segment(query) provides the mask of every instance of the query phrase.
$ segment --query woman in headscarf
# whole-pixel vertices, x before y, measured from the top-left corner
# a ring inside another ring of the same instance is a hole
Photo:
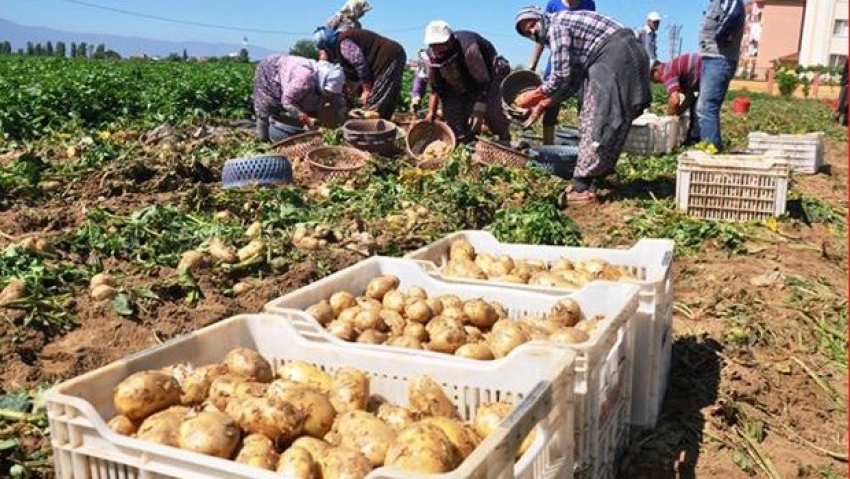
[[[358,29],[363,28],[359,20],[372,8],[368,1],[362,0],[348,0],[343,7],[326,22],[326,26],[338,31],[342,31],[352,29]]]
[[[541,44],[548,45],[552,54],[552,71],[541,87],[521,95],[517,100],[517,106],[531,109],[531,115],[526,125],[531,126],[561,95],[574,95],[580,84],[584,87],[583,100],[579,128],[580,137],[578,161],[571,188],[567,190],[567,202],[594,202],[599,179],[613,173],[632,123],[652,101],[648,78],[648,59],[645,51],[630,30],[609,16],[589,11],[562,12],[546,15],[536,7],[527,7],[520,10],[516,18],[516,29],[519,34]]]
[[[467,143],[473,141],[485,123],[493,134],[506,143],[510,140],[510,123],[501,106],[500,91],[501,82],[510,71],[509,63],[498,55],[492,43],[476,33],[469,31],[453,31],[445,21],[435,20],[426,27],[425,43],[429,45],[427,52],[430,61],[429,78],[432,87],[427,118],[433,120],[436,116],[438,105],[442,102],[444,117],[459,142]]]
[[[264,141],[268,141],[270,117],[277,112],[281,111],[310,127],[316,126],[318,111],[328,103],[334,117],[340,121],[346,117],[348,109],[347,100],[341,95],[344,84],[344,74],[340,66],[324,61],[317,61],[292,55],[277,54],[261,59],[256,71],[253,88],[253,100],[256,117],[257,136]]]
[[[331,28],[324,26],[315,31],[313,37],[315,45],[327,59],[341,65],[349,82],[355,83],[359,82],[362,89],[360,96],[361,106],[368,111],[376,111],[382,119],[389,120],[395,111],[401,94],[402,78],[406,63],[406,55],[402,46],[396,42],[369,30],[359,29],[338,32]]]

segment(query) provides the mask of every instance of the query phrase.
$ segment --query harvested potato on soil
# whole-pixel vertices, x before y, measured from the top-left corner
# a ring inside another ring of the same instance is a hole
[[[230,351],[225,357],[222,363],[231,375],[243,377],[250,381],[263,382],[270,382],[274,376],[272,370],[270,363],[263,358],[257,351],[246,348],[237,348]]]
[[[176,269],[180,270],[193,271],[202,266],[204,261],[204,257],[202,253],[194,250],[190,250],[183,253]]]
[[[247,436],[243,439],[242,446],[234,460],[236,462],[267,470],[275,470],[278,465],[279,457],[274,444],[268,437],[258,434],[252,434]]]
[[[284,451],[279,458],[276,469],[284,478],[291,479],[318,479],[319,470],[318,466],[310,452],[305,449],[293,445]]]
[[[132,420],[141,420],[156,412],[180,403],[181,389],[179,384],[172,376],[160,371],[142,371],[130,375],[119,383],[113,390],[113,401],[118,414],[126,416]]]
[[[114,287],[118,284],[115,279],[110,273],[102,272],[94,275],[90,280],[89,285],[89,289],[92,290],[101,285],[106,285]]]
[[[423,473],[441,473],[448,472],[456,468],[461,462],[452,443],[442,429],[433,424],[416,423],[402,430],[388,452],[385,461],[385,465]]]
[[[104,284],[102,284],[91,290],[91,297],[96,301],[107,301],[113,299],[117,295],[117,291],[114,287]]]
[[[26,294],[26,284],[22,279],[14,278],[0,292],[0,307],[5,306],[16,300],[23,298]]]
[[[238,447],[241,436],[241,431],[234,421],[225,414],[213,412],[201,412],[196,415],[183,420],[179,427],[178,436],[178,446],[182,449],[223,458],[230,458]]]
[[[211,256],[215,259],[225,263],[235,263],[237,260],[236,252],[234,248],[215,238],[209,245],[208,250]]]
[[[237,251],[237,257],[240,262],[243,262],[259,256],[265,253],[267,248],[265,241],[259,240],[253,240],[247,245]]]
[[[434,380],[427,376],[419,376],[410,381],[408,385],[408,408],[418,417],[442,417],[455,418],[459,416],[454,405],[440,386]]]

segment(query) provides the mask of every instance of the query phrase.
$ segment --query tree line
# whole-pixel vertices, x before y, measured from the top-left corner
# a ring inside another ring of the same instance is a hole
[[[0,56],[9,55],[44,57],[101,59],[119,59],[123,57],[117,52],[107,48],[105,44],[94,45],[83,42],[78,43],[74,42],[70,43],[70,49],[63,41],[41,43],[27,42],[26,46],[15,50],[10,41],[0,41]],[[249,62],[249,51],[243,47],[236,56],[207,57],[205,61],[218,61]],[[185,49],[180,53],[173,52],[162,58],[168,61],[198,61],[196,57],[190,57]],[[147,59],[147,54],[142,56]]]

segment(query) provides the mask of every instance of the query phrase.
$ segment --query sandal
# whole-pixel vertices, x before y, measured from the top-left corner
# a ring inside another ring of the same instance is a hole
[[[586,190],[582,192],[578,192],[574,190],[570,189],[565,192],[565,197],[567,205],[572,204],[582,204],[596,202],[597,200],[597,196],[595,192],[591,190]]]

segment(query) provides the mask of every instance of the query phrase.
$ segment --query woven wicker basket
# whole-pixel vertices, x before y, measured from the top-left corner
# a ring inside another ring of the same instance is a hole
[[[415,123],[418,119],[416,114],[408,112],[396,112],[393,117],[393,121],[404,133],[408,132],[413,123]]]
[[[436,168],[448,158],[443,158],[435,160],[423,161],[422,155],[426,148],[434,141],[444,141],[449,145],[450,151],[454,151],[456,144],[456,138],[450,127],[446,123],[439,121],[435,121],[431,122],[423,120],[412,124],[406,138],[406,146],[408,154],[418,162],[418,166],[425,168]]]
[[[312,150],[306,155],[305,160],[315,181],[324,181],[337,178],[344,178],[354,173],[364,167],[371,156],[365,152],[352,147],[340,146],[322,146]]]
[[[356,119],[346,121],[342,128],[344,139],[352,146],[358,149],[372,153],[376,153],[384,155],[390,155],[396,153],[395,141],[397,134],[397,126],[392,122],[381,119]]]
[[[519,151],[504,146],[498,143],[489,140],[479,139],[475,144],[472,158],[473,162],[483,164],[498,164],[506,167],[519,168],[525,168],[529,159],[529,156]]]
[[[323,145],[321,133],[315,132],[307,132],[290,137],[273,145],[275,153],[286,157],[292,162],[296,162],[302,159],[312,150]]]
[[[517,121],[523,121],[527,119],[530,114],[530,110],[525,108],[519,108],[512,105],[520,94],[533,90],[542,84],[542,80],[536,72],[528,70],[519,70],[511,73],[503,79],[500,89],[503,111],[511,118]]]

